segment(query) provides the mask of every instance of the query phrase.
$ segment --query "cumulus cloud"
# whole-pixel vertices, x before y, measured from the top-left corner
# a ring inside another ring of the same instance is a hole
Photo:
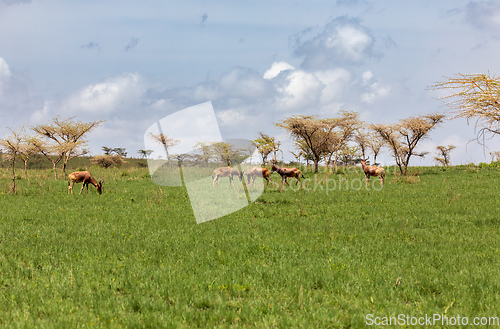
[[[295,68],[294,66],[286,62],[280,61],[282,62],[273,62],[271,68],[267,70],[264,74],[264,79],[271,79],[275,77],[279,74],[284,71],[290,70],[294,70]]]
[[[125,74],[102,82],[90,85],[70,96],[62,102],[61,110],[68,113],[93,113],[108,114],[119,110],[128,108],[137,102],[145,89],[141,86],[138,74]]]
[[[365,92],[363,92],[361,96],[361,100],[365,103],[369,104],[374,102],[378,99],[388,96],[391,90],[390,86],[385,85],[378,81],[374,81],[374,74],[370,71],[366,71],[361,75],[362,84],[365,88]]]
[[[374,47],[375,40],[368,28],[364,27],[358,18],[339,17],[330,21],[319,34],[311,35],[313,29],[308,29],[297,35],[292,38],[292,43],[295,50],[294,54],[300,57],[304,57],[302,67],[306,69],[322,69],[345,64],[362,63],[366,58],[377,57]]]

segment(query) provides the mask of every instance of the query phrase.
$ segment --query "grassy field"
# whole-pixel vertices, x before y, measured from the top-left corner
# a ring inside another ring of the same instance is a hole
[[[357,328],[366,326],[368,313],[381,318],[403,314],[412,317],[439,314],[450,317],[499,317],[500,311],[500,168],[458,166],[447,168],[411,168],[412,176],[405,180],[389,172],[384,189],[364,188],[364,177],[359,168],[328,176],[308,174],[304,190],[268,188],[259,199],[240,211],[203,224],[196,224],[185,188],[157,186],[150,179],[145,168],[92,169],[95,178],[105,178],[103,195],[98,195],[92,186],[88,195],[68,195],[66,179],[54,180],[51,170],[30,170],[26,180],[19,168],[18,194],[9,193],[11,181],[6,167],[0,173],[0,326],[22,328],[126,328],[209,328],[213,327],[274,328]],[[227,184],[227,178],[221,178],[220,184]]]

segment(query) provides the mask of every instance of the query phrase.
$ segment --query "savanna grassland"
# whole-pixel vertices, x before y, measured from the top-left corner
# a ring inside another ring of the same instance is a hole
[[[6,168],[0,169],[0,326],[16,328],[126,328],[209,328],[213,327],[272,328],[357,328],[366,326],[366,314],[382,317],[405,315],[419,317],[435,314],[466,317],[499,317],[500,311],[500,167],[472,166],[411,168],[411,177],[403,179],[389,169],[384,189],[365,188],[361,169],[342,170],[328,176],[307,174],[306,189],[268,188],[258,200],[238,212],[203,224],[196,224],[186,191],[183,187],[157,186],[149,178],[147,168],[91,168],[94,177],[105,179],[103,194],[99,196],[91,185],[89,194],[78,195],[81,184],[75,185],[75,195],[67,195],[67,181],[62,178],[56,181],[50,169],[29,170],[27,180],[19,168],[16,195],[9,192],[12,181]],[[344,183],[331,188],[333,180]],[[227,178],[221,178],[219,184],[227,184]]]

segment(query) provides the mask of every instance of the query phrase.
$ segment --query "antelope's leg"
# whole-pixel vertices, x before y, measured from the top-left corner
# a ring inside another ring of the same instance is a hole
[[[81,194],[85,186],[85,182],[84,184],[83,182],[82,187],[80,191],[79,196]]]

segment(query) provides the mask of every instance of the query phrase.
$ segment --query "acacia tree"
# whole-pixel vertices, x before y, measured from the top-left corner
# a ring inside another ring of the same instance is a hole
[[[384,139],[392,151],[395,160],[402,175],[406,175],[410,159],[413,156],[423,156],[427,153],[417,153],[415,149],[418,143],[423,139],[427,137],[431,130],[432,130],[443,121],[445,115],[439,114],[432,114],[428,115],[423,115],[400,120],[397,124],[374,124],[370,127],[375,131]]]
[[[180,141],[169,137],[168,136],[163,134],[163,133],[156,134],[150,133],[150,138],[154,141],[164,146],[166,153],[168,163],[170,164],[169,148],[174,146],[178,144]]]
[[[276,124],[278,127],[283,128],[297,141],[307,148],[309,153],[313,156],[315,174],[317,173],[321,158],[330,141],[328,135],[334,127],[330,122],[330,119],[322,119],[315,116],[307,115],[298,115],[289,117]]]
[[[276,158],[276,154],[280,146],[280,142],[275,140],[275,138],[261,132],[259,132],[259,137],[252,141],[256,148],[262,159],[262,166],[266,165],[269,154],[274,153],[274,158]]]
[[[32,155],[39,153],[37,149],[31,142],[32,138],[27,136],[23,136],[22,139],[22,143],[19,152],[19,156],[22,160],[24,163],[24,171],[25,177],[27,180],[27,166],[28,162]]]
[[[380,152],[382,148],[386,143],[385,139],[381,137],[378,133],[374,132],[370,134],[369,134],[367,146],[371,150],[374,155],[373,164],[376,165],[377,163],[377,157]]]
[[[15,165],[16,157],[18,156],[22,147],[22,143],[23,139],[22,135],[25,129],[21,128],[20,127],[19,131],[15,131],[9,128],[11,135],[4,139],[0,139],[0,146],[3,150],[3,156],[11,162],[12,176],[12,182],[13,180],[12,188],[12,192],[15,193],[16,191],[16,186]]]
[[[62,119],[58,116],[52,119],[52,124],[38,125],[32,128],[37,134],[52,142],[62,155],[63,163],[63,175],[66,175],[66,169],[68,161],[73,158],[79,156],[84,155],[88,153],[87,149],[85,148],[87,141],[83,139],[85,135],[105,121],[97,121],[89,122],[73,121],[74,118]]]
[[[230,143],[224,142],[212,142],[211,145],[212,155],[216,158],[218,162],[226,164],[230,166],[234,163],[240,163],[247,157],[243,153],[241,149],[239,149],[234,145]]]
[[[360,129],[361,123],[356,112],[342,111],[338,117],[331,119],[327,119],[326,123],[329,125],[329,132],[326,136],[328,143],[324,151],[328,156],[328,160],[326,161],[327,171],[333,155],[334,157],[334,161],[333,166],[336,167],[338,159],[339,153],[340,152],[347,147],[347,143],[353,136],[356,131]]]
[[[360,152],[361,150],[361,155],[363,159],[366,159],[366,153],[369,148],[369,144],[370,140],[369,132],[365,129],[364,125],[360,123],[360,127],[355,131],[353,135],[353,139],[359,147]]]
[[[456,148],[454,145],[443,146],[439,145],[441,146],[437,146],[437,150],[440,157],[434,157],[435,160],[445,166],[447,166],[451,163],[450,158],[450,154],[452,150]]]
[[[147,159],[152,152],[153,154],[153,150],[148,150],[150,149],[145,150],[141,149],[139,150],[138,151],[139,155],[141,159],[147,158],[145,159]]]
[[[294,143],[295,147],[299,150],[298,154],[296,155],[292,152],[296,158],[297,156],[302,156],[306,162],[306,166],[309,166],[310,161],[314,162],[314,157],[310,150],[306,144],[303,140],[296,140]]]
[[[64,155],[59,146],[44,140],[42,140],[35,138],[31,138],[30,142],[37,150],[41,154],[45,156],[53,165],[54,177],[56,181],[58,179],[56,167],[58,163],[62,160]]]
[[[446,81],[435,84],[430,88],[451,91],[451,94],[441,98],[447,102],[450,108],[455,114],[455,118],[465,117],[468,122],[472,119],[476,119],[475,127],[479,129],[476,137],[478,141],[484,140],[487,135],[500,135],[500,77],[496,77],[483,74],[458,74],[454,77],[450,78]]]

